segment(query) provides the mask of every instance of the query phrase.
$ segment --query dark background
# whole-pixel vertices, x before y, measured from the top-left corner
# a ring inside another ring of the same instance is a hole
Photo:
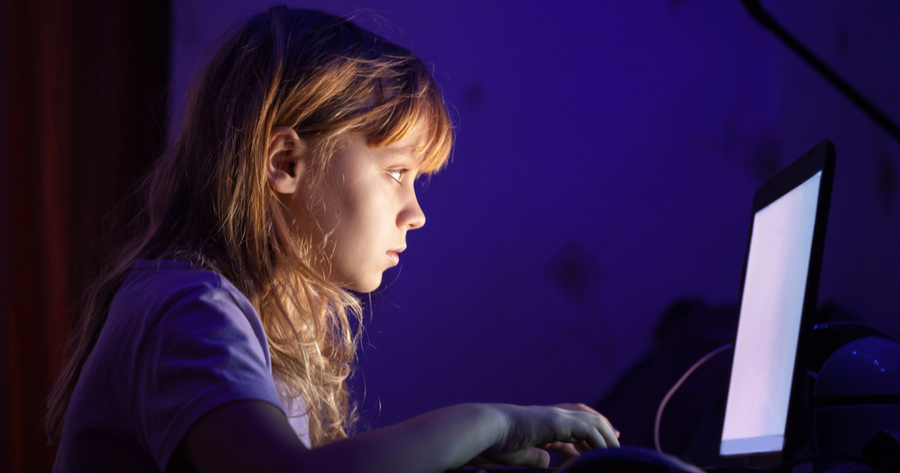
[[[364,420],[373,427],[390,424],[436,407],[466,401],[533,403],[584,402],[596,405],[637,361],[659,349],[653,330],[677,300],[694,299],[687,312],[704,314],[681,335],[683,341],[711,340],[734,320],[753,192],[757,186],[826,137],[836,144],[838,158],[819,300],[836,304],[848,315],[900,333],[900,203],[897,180],[900,158],[899,144],[752,19],[738,0],[647,0],[628,2],[435,2],[338,0],[290,3],[355,16],[358,22],[413,50],[431,67],[451,106],[458,137],[451,165],[419,191],[428,224],[411,235],[400,268],[387,272],[384,287],[371,296],[357,386]],[[37,424],[46,390],[59,368],[68,310],[102,250],[92,245],[103,231],[102,215],[146,168],[165,141],[166,117],[176,117],[187,79],[221,32],[273,3],[266,1],[89,2],[68,0],[4,0],[2,6],[0,161],[0,257],[3,261],[0,384],[0,441],[4,446],[0,463],[15,471],[48,471],[54,449],[46,447]],[[900,119],[900,33],[900,6],[891,0],[762,2],[782,24],[895,121]],[[643,377],[637,392],[664,393],[681,371],[672,367],[657,377]],[[622,411],[605,412],[623,432],[623,443],[640,427]],[[633,401],[633,410],[654,409],[661,395]]]
[[[115,0],[0,0],[0,171],[0,259],[3,263],[0,292],[0,471],[26,472],[50,471],[56,448],[48,445],[41,424],[49,388],[61,369],[66,333],[74,319],[74,303],[104,251],[98,244],[102,234],[111,228],[102,218],[148,167],[164,145],[166,89],[168,83],[169,9],[167,2],[122,2]]]

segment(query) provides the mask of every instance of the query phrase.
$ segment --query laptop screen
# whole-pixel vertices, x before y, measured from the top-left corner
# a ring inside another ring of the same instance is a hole
[[[735,348],[720,450],[722,456],[781,451],[783,447],[802,315],[811,255],[822,170],[806,181],[754,214],[753,219]]]

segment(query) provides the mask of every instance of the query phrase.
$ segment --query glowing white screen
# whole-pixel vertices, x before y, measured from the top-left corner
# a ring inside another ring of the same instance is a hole
[[[754,216],[731,378],[728,394],[720,454],[727,455],[778,451],[782,449],[804,297],[806,287],[821,175],[821,171],[796,188],[757,212]]]

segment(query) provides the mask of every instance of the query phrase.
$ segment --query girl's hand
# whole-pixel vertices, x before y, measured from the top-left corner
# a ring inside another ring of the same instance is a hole
[[[461,466],[477,457],[496,464],[521,465],[543,468],[549,464],[549,453],[537,446],[568,446],[576,452],[592,449],[619,446],[614,430],[604,418],[591,409],[579,406],[549,407],[525,407],[497,404],[465,404],[439,409],[390,427],[371,431],[308,450],[300,441],[280,408],[265,401],[239,400],[217,406],[197,420],[184,437],[178,449],[197,471],[208,472],[356,471],[396,473],[417,472],[436,473]]]
[[[576,457],[585,452],[591,450],[584,442],[567,443],[563,442],[555,442],[538,446],[541,448],[561,455],[567,459]],[[592,408],[582,403],[574,404],[563,403],[565,404],[557,404],[554,406],[562,409],[581,411],[590,413],[600,415],[613,431],[617,439],[620,437],[620,432],[614,428],[607,418]]]
[[[506,423],[505,433],[495,444],[480,455],[484,459],[501,464],[516,465],[543,468],[549,464],[549,455],[544,447],[557,451],[565,455],[575,455],[587,450],[619,446],[615,430],[602,415],[584,405],[563,405],[559,407],[524,407],[508,405],[496,405]]]

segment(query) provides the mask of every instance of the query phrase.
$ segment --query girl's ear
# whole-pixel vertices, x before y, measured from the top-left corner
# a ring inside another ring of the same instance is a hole
[[[305,143],[291,127],[281,126],[273,129],[270,134],[267,161],[267,179],[270,186],[277,192],[281,194],[294,194],[297,190],[305,169],[309,150]]]

